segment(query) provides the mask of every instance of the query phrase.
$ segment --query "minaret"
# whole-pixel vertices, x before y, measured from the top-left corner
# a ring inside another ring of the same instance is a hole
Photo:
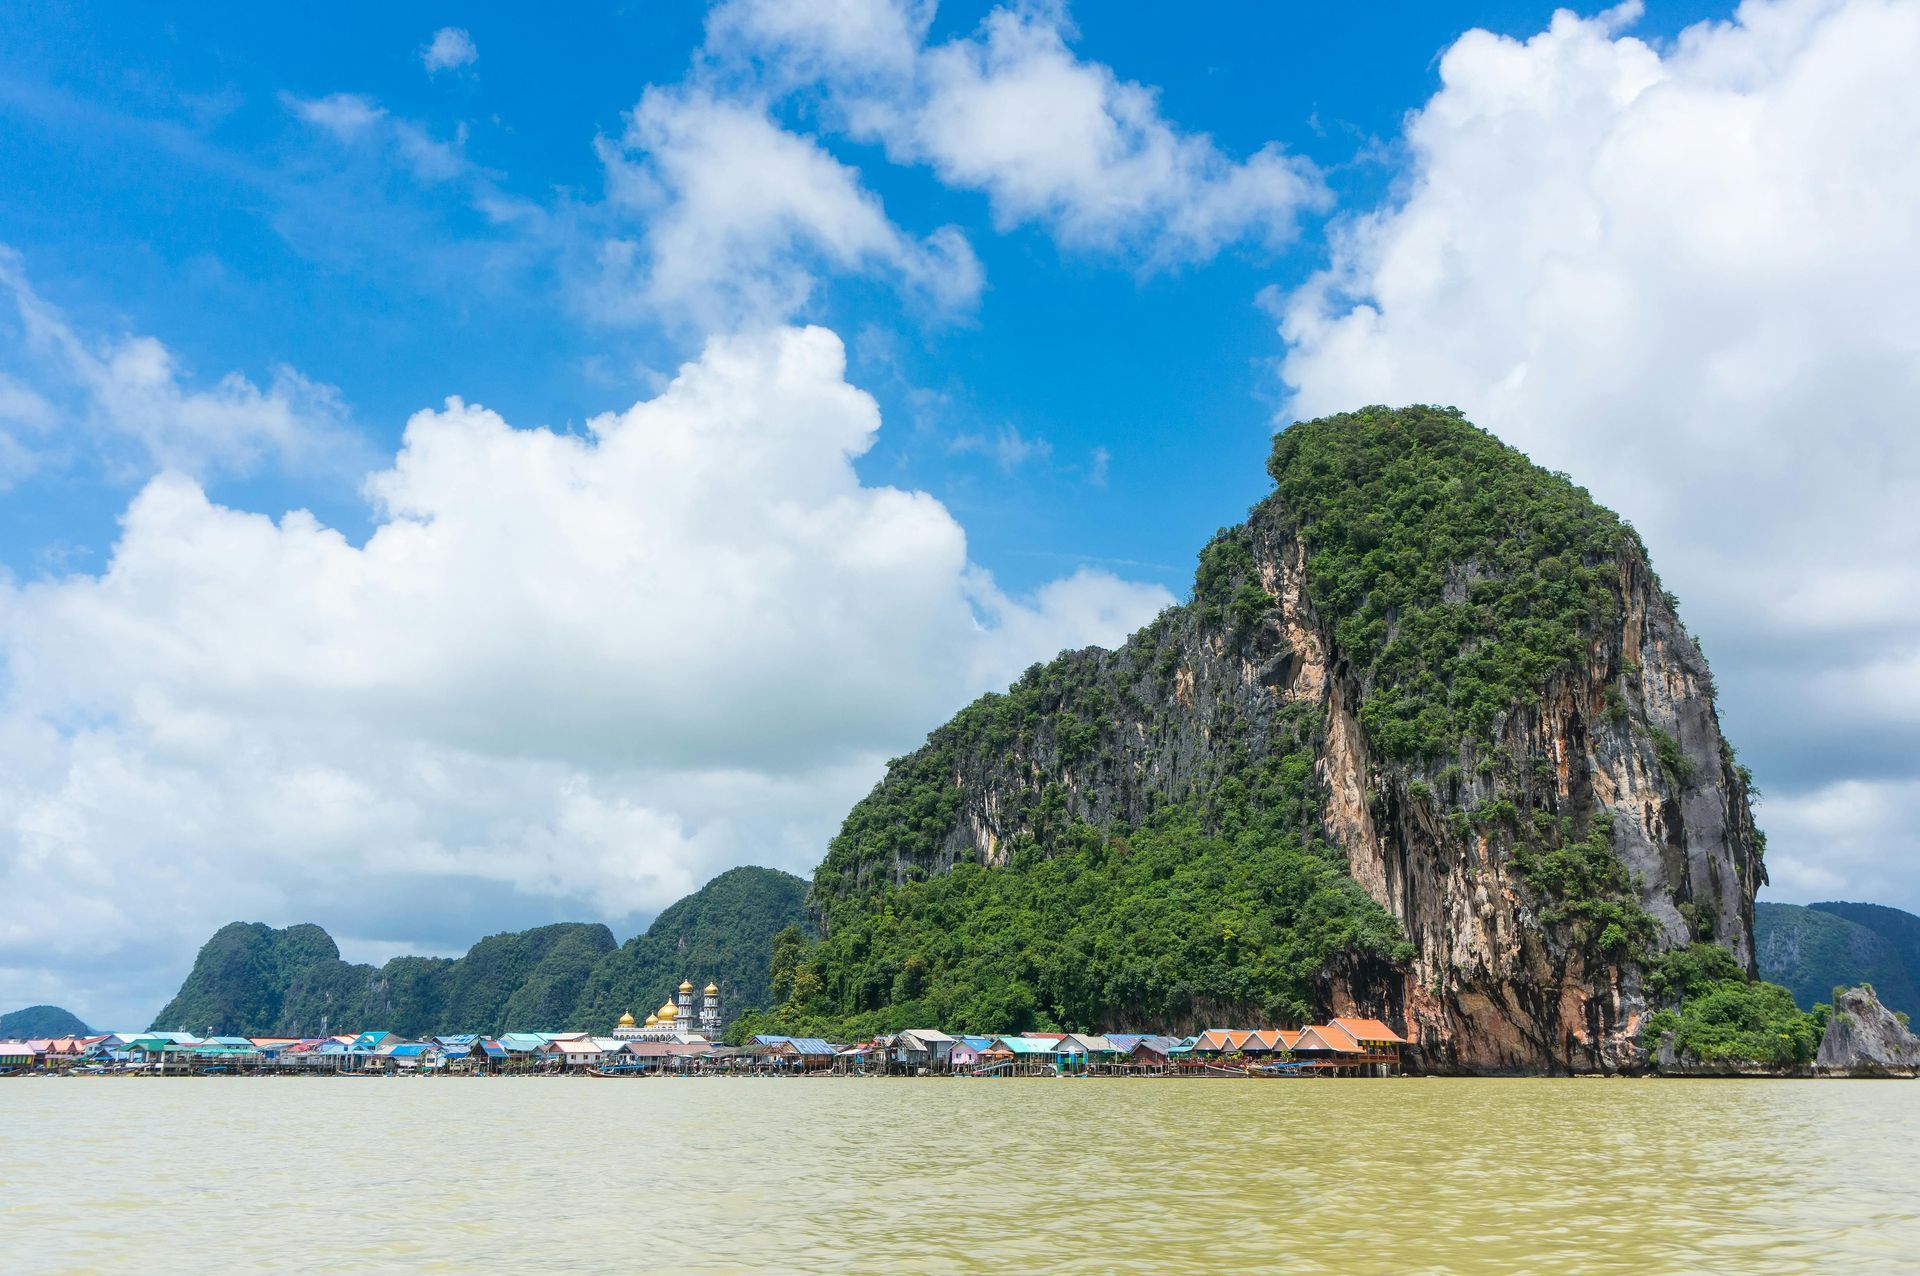
[[[695,1019],[693,1007],[694,986],[684,978],[678,989],[677,1022],[679,1033],[690,1033],[695,1031]]]
[[[720,1012],[718,996],[719,991],[715,983],[709,981],[704,990],[704,997],[700,1020],[700,1031],[711,1041],[718,1041],[720,1037]]]

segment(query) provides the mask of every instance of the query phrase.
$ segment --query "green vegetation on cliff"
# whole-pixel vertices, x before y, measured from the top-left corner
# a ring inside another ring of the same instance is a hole
[[[1308,550],[1309,597],[1363,685],[1362,719],[1371,747],[1389,757],[1414,760],[1450,753],[1459,738],[1488,731],[1497,715],[1535,696],[1553,675],[1583,659],[1586,635],[1613,613],[1622,547],[1634,542],[1632,530],[1563,475],[1549,474],[1447,408],[1374,409],[1295,426],[1278,436],[1268,468],[1277,485],[1275,502]]]
[[[85,1023],[63,1008],[49,1005],[36,1005],[0,1015],[0,1039],[17,1040],[90,1035],[91,1031]]]
[[[644,1018],[683,977],[717,980],[724,992],[724,1008],[729,1015],[770,1005],[769,972],[774,937],[789,925],[811,930],[805,907],[806,882],[790,874],[757,867],[741,867],[720,874],[700,890],[663,910],[644,934],[635,937],[597,963],[581,992],[572,1020],[600,1032],[627,1009]]]
[[[338,948],[326,931],[316,925],[300,924],[277,930],[260,923],[235,922],[221,928],[203,945],[184,984],[149,1026],[158,1030],[227,1033],[268,1033],[280,1020],[287,989],[312,969],[340,963]]]
[[[1674,1051],[1680,1062],[1719,1065],[1758,1064],[1783,1068],[1810,1063],[1818,1049],[1828,1009],[1824,1003],[1813,1007],[1812,1013],[1800,1011],[1791,992],[1779,985],[1749,978],[1726,949],[1708,941],[1665,954],[1654,965],[1649,985],[1656,998],[1675,1004],[1648,1017],[1643,1034],[1649,1051],[1657,1049],[1663,1037],[1672,1033]]]
[[[1098,828],[1058,816],[1058,798],[1041,793],[1030,830],[1015,839],[1001,868],[963,861],[950,872],[825,898],[827,939],[798,957],[782,1007],[747,1025],[853,1036],[935,1022],[957,1030],[1090,1029],[1122,1023],[1146,1027],[1191,1021],[1210,1014],[1252,1013],[1276,1021],[1303,1020],[1325,1000],[1320,979],[1336,963],[1403,962],[1410,953],[1395,921],[1347,875],[1343,859],[1318,835],[1319,796],[1312,779],[1319,720],[1313,707],[1298,703],[1279,726],[1293,747],[1220,781],[1195,800],[1162,807],[1137,827]],[[849,818],[821,871],[826,876],[852,852],[918,844],[945,831],[954,815],[940,777],[952,771],[944,747],[962,730],[1014,730],[1023,693],[978,702],[921,754],[901,765]]]
[[[1491,779],[1497,795],[1448,815],[1457,835],[1480,834],[1507,850],[1522,879],[1538,895],[1539,918],[1605,962],[1641,962],[1650,955],[1659,929],[1639,900],[1640,886],[1613,851],[1611,817],[1532,801],[1539,759],[1505,757],[1492,741],[1500,717],[1537,699],[1554,679],[1584,667],[1591,639],[1616,617],[1625,557],[1645,561],[1635,532],[1564,475],[1546,472],[1448,408],[1365,409],[1296,427],[1278,436],[1268,468],[1277,486],[1270,506],[1306,548],[1308,596],[1358,685],[1358,716],[1374,753],[1418,776],[1442,759],[1471,759],[1477,775]],[[1671,737],[1647,731],[1669,772],[1686,762]],[[1609,686],[1606,714],[1620,725],[1631,719],[1623,694]],[[1415,778],[1408,792],[1433,804],[1433,786]],[[1438,774],[1459,777],[1457,761]]]
[[[255,922],[224,926],[202,949],[181,990],[151,1024],[155,1029],[246,1035],[310,1035],[381,1027],[409,1037],[464,1031],[567,1030],[606,1031],[626,1008],[642,1015],[665,998],[685,975],[718,981],[729,1013],[765,1006],[773,936],[788,925],[806,922],[803,880],[775,870],[747,866],[729,871],[661,913],[647,931],[619,947],[604,924],[563,923],[482,938],[461,958],[399,957],[377,967],[343,962],[331,937],[316,925],[299,925],[280,931]]]
[[[1571,837],[1570,821],[1552,820],[1531,825],[1515,842],[1512,861],[1524,880],[1541,896],[1540,920],[1551,926],[1568,926],[1572,939],[1613,960],[1644,960],[1658,932],[1654,920],[1639,903],[1631,874],[1611,850],[1612,821],[1609,815],[1594,816],[1584,837]]]
[[[1536,759],[1504,757],[1493,736],[1503,717],[1538,700],[1557,677],[1584,673],[1593,635],[1618,619],[1624,576],[1644,563],[1635,533],[1563,476],[1545,472],[1446,408],[1373,409],[1294,425],[1277,437],[1269,467],[1277,488],[1243,526],[1221,530],[1200,553],[1192,596],[1112,652],[1072,652],[969,706],[906,758],[849,815],[815,877],[814,900],[828,937],[796,959],[789,994],[768,1023],[844,1033],[917,1021],[964,1027],[1174,1025],[1236,1015],[1286,1022],[1325,1012],[1331,976],[1403,962],[1411,952],[1392,918],[1350,879],[1320,825],[1327,797],[1314,778],[1331,729],[1324,704],[1289,700],[1282,692],[1299,668],[1269,588],[1294,542],[1306,560],[1302,578],[1329,672],[1340,678],[1374,764],[1464,843],[1476,834],[1515,866],[1555,933],[1606,962],[1642,961],[1658,936],[1632,875],[1614,854],[1603,811],[1534,801]],[[1463,810],[1461,789],[1495,795]]]

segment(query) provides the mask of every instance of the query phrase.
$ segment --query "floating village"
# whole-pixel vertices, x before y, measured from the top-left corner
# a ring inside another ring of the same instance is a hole
[[[414,1041],[380,1030],[308,1038],[224,1036],[158,1031],[0,1042],[0,1076],[340,1076],[344,1077],[675,1076],[1223,1077],[1385,1076],[1399,1073],[1406,1039],[1378,1019],[1342,1017],[1296,1029],[1213,1029],[1186,1037],[1126,1032],[953,1035],[933,1029],[912,1029],[847,1045],[809,1037],[758,1035],[738,1046],[721,1043],[720,989],[707,983],[696,1010],[694,985],[688,980],[644,1022],[624,1013],[609,1036],[572,1032],[461,1033]]]

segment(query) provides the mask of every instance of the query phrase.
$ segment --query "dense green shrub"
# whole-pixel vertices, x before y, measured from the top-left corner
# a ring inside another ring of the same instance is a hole
[[[1544,472],[1448,408],[1370,409],[1295,426],[1279,435],[1269,464],[1282,511],[1293,521],[1309,553],[1309,595],[1368,691],[1360,713],[1372,746],[1391,758],[1418,759],[1448,752],[1466,734],[1485,734],[1499,715],[1531,699],[1556,674],[1584,658],[1586,634],[1614,614],[1619,554],[1636,541],[1630,529],[1563,476]]]
[[[1655,728],[1650,730],[1658,760],[1663,770],[1676,785],[1685,785],[1691,777],[1694,765],[1692,759],[1687,756],[1676,739],[1664,730]]]
[[[1048,833],[1019,839],[1004,868],[963,861],[945,874],[899,884],[870,884],[827,900],[827,937],[799,961],[793,985],[810,969],[819,979],[812,995],[791,994],[777,1014],[750,1022],[743,1030],[822,1031],[845,1037],[928,1022],[963,1030],[1145,1026],[1172,1022],[1197,1007],[1232,1007],[1278,1022],[1308,1018],[1319,1004],[1314,980],[1343,956],[1401,962],[1412,955],[1396,922],[1347,873],[1342,855],[1313,834],[1321,799],[1313,786],[1312,709],[1294,706],[1286,723],[1296,747],[1228,777],[1201,798],[1162,807],[1136,828],[1103,829],[1064,820]],[[894,809],[918,810],[921,803],[895,794]]]
[[[1574,941],[1588,945],[1612,961],[1644,960],[1659,929],[1639,903],[1636,885],[1625,866],[1611,851],[1611,818],[1602,816],[1595,818],[1585,837],[1574,841],[1520,842],[1514,849],[1513,864],[1530,887],[1545,900],[1540,919],[1550,926],[1569,925]]]
[[[1753,1063],[1777,1066],[1801,1065],[1814,1059],[1825,1025],[1825,1014],[1801,1012],[1787,988],[1748,978],[1729,952],[1715,943],[1697,942],[1686,948],[1663,954],[1649,972],[1649,992],[1672,1003],[1648,1018],[1642,1042],[1651,1050],[1667,1033],[1673,1033],[1675,1049],[1683,1057],[1707,1063]]]

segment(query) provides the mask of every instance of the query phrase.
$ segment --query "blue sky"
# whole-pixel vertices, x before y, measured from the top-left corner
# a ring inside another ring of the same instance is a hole
[[[297,122],[282,98],[362,93],[441,140],[466,132],[463,155],[521,200],[596,203],[605,185],[593,139],[619,132],[643,85],[683,80],[706,14],[698,3],[654,3],[586,13],[564,24],[520,8],[459,13],[481,56],[471,66],[429,75],[419,56],[436,22],[389,6],[349,6],[321,21],[172,14],[137,6],[48,5],[14,16],[0,63],[3,240],[22,253],[37,289],[84,328],[156,334],[202,378],[237,369],[259,381],[283,363],[341,391],[355,426],[376,449],[392,449],[408,414],[456,392],[523,424],[567,425],[628,402],[697,348],[697,333],[597,320],[571,297],[553,253],[486,224],[455,189],[427,189],[334,148]],[[910,390],[945,394],[939,438],[890,437],[861,464],[869,479],[926,487],[962,513],[977,558],[1015,587],[1031,587],[1074,560],[1121,559],[1178,590],[1198,541],[1261,494],[1268,430],[1282,403],[1270,322],[1251,302],[1262,287],[1297,283],[1326,256],[1317,236],[1145,276],[1125,262],[1062,251],[1042,229],[992,233],[980,194],[947,189],[923,170],[872,162],[876,148],[827,138],[905,227],[968,226],[988,287],[972,313],[928,319],[869,286],[831,287],[802,317],[830,324],[853,341],[852,375],[898,424],[911,419]],[[1524,36],[1544,26],[1553,5],[1390,6],[1332,13],[1322,6],[1222,6],[1206,20],[1169,23],[1159,6],[1122,3],[1075,16],[1078,52],[1158,89],[1166,115],[1241,155],[1276,139],[1321,167],[1346,208],[1371,204],[1394,178],[1397,125],[1435,89],[1439,54],[1469,25]],[[16,572],[42,570],[50,543],[66,565],[98,564],[109,547],[127,487],[23,486],[8,503],[0,548]],[[216,489],[251,508],[311,507],[345,529],[365,524],[355,473],[273,475]],[[1013,432],[1052,445],[1054,461],[1011,476],[990,455],[947,451],[951,434]],[[932,37],[965,35],[992,5],[942,5]],[[1659,5],[1640,30],[1670,34],[1713,7]],[[1104,490],[1084,490],[1093,448],[1113,456]],[[806,130],[811,112],[795,102],[781,118]]]
[[[1911,235],[1920,106],[1896,69],[1915,32],[1912,6],[1853,0],[1632,7],[1557,16],[1551,6],[1000,5],[849,0],[808,10],[668,1],[550,15],[523,7],[168,13],[150,7],[46,4],[10,14],[0,58],[0,526],[8,702],[0,742],[18,778],[0,789],[0,880],[35,913],[108,933],[143,917],[151,948],[69,953],[30,925],[0,934],[0,1001],[54,1000],[130,1022],[167,991],[197,939],[232,916],[325,923],[358,956],[459,949],[484,930],[592,915],[629,930],[715,870],[749,860],[807,871],[845,804],[952,707],[1061,645],[1113,640],[1187,586],[1195,547],[1262,495],[1270,431],[1296,417],[1375,401],[1449,401],[1632,517],[1716,665],[1728,731],[1767,790],[1777,897],[1920,901],[1902,809],[1920,790],[1912,406],[1919,332]],[[895,652],[869,651],[856,625],[898,638]],[[1871,106],[1848,103],[1857,82],[1889,85]]]

